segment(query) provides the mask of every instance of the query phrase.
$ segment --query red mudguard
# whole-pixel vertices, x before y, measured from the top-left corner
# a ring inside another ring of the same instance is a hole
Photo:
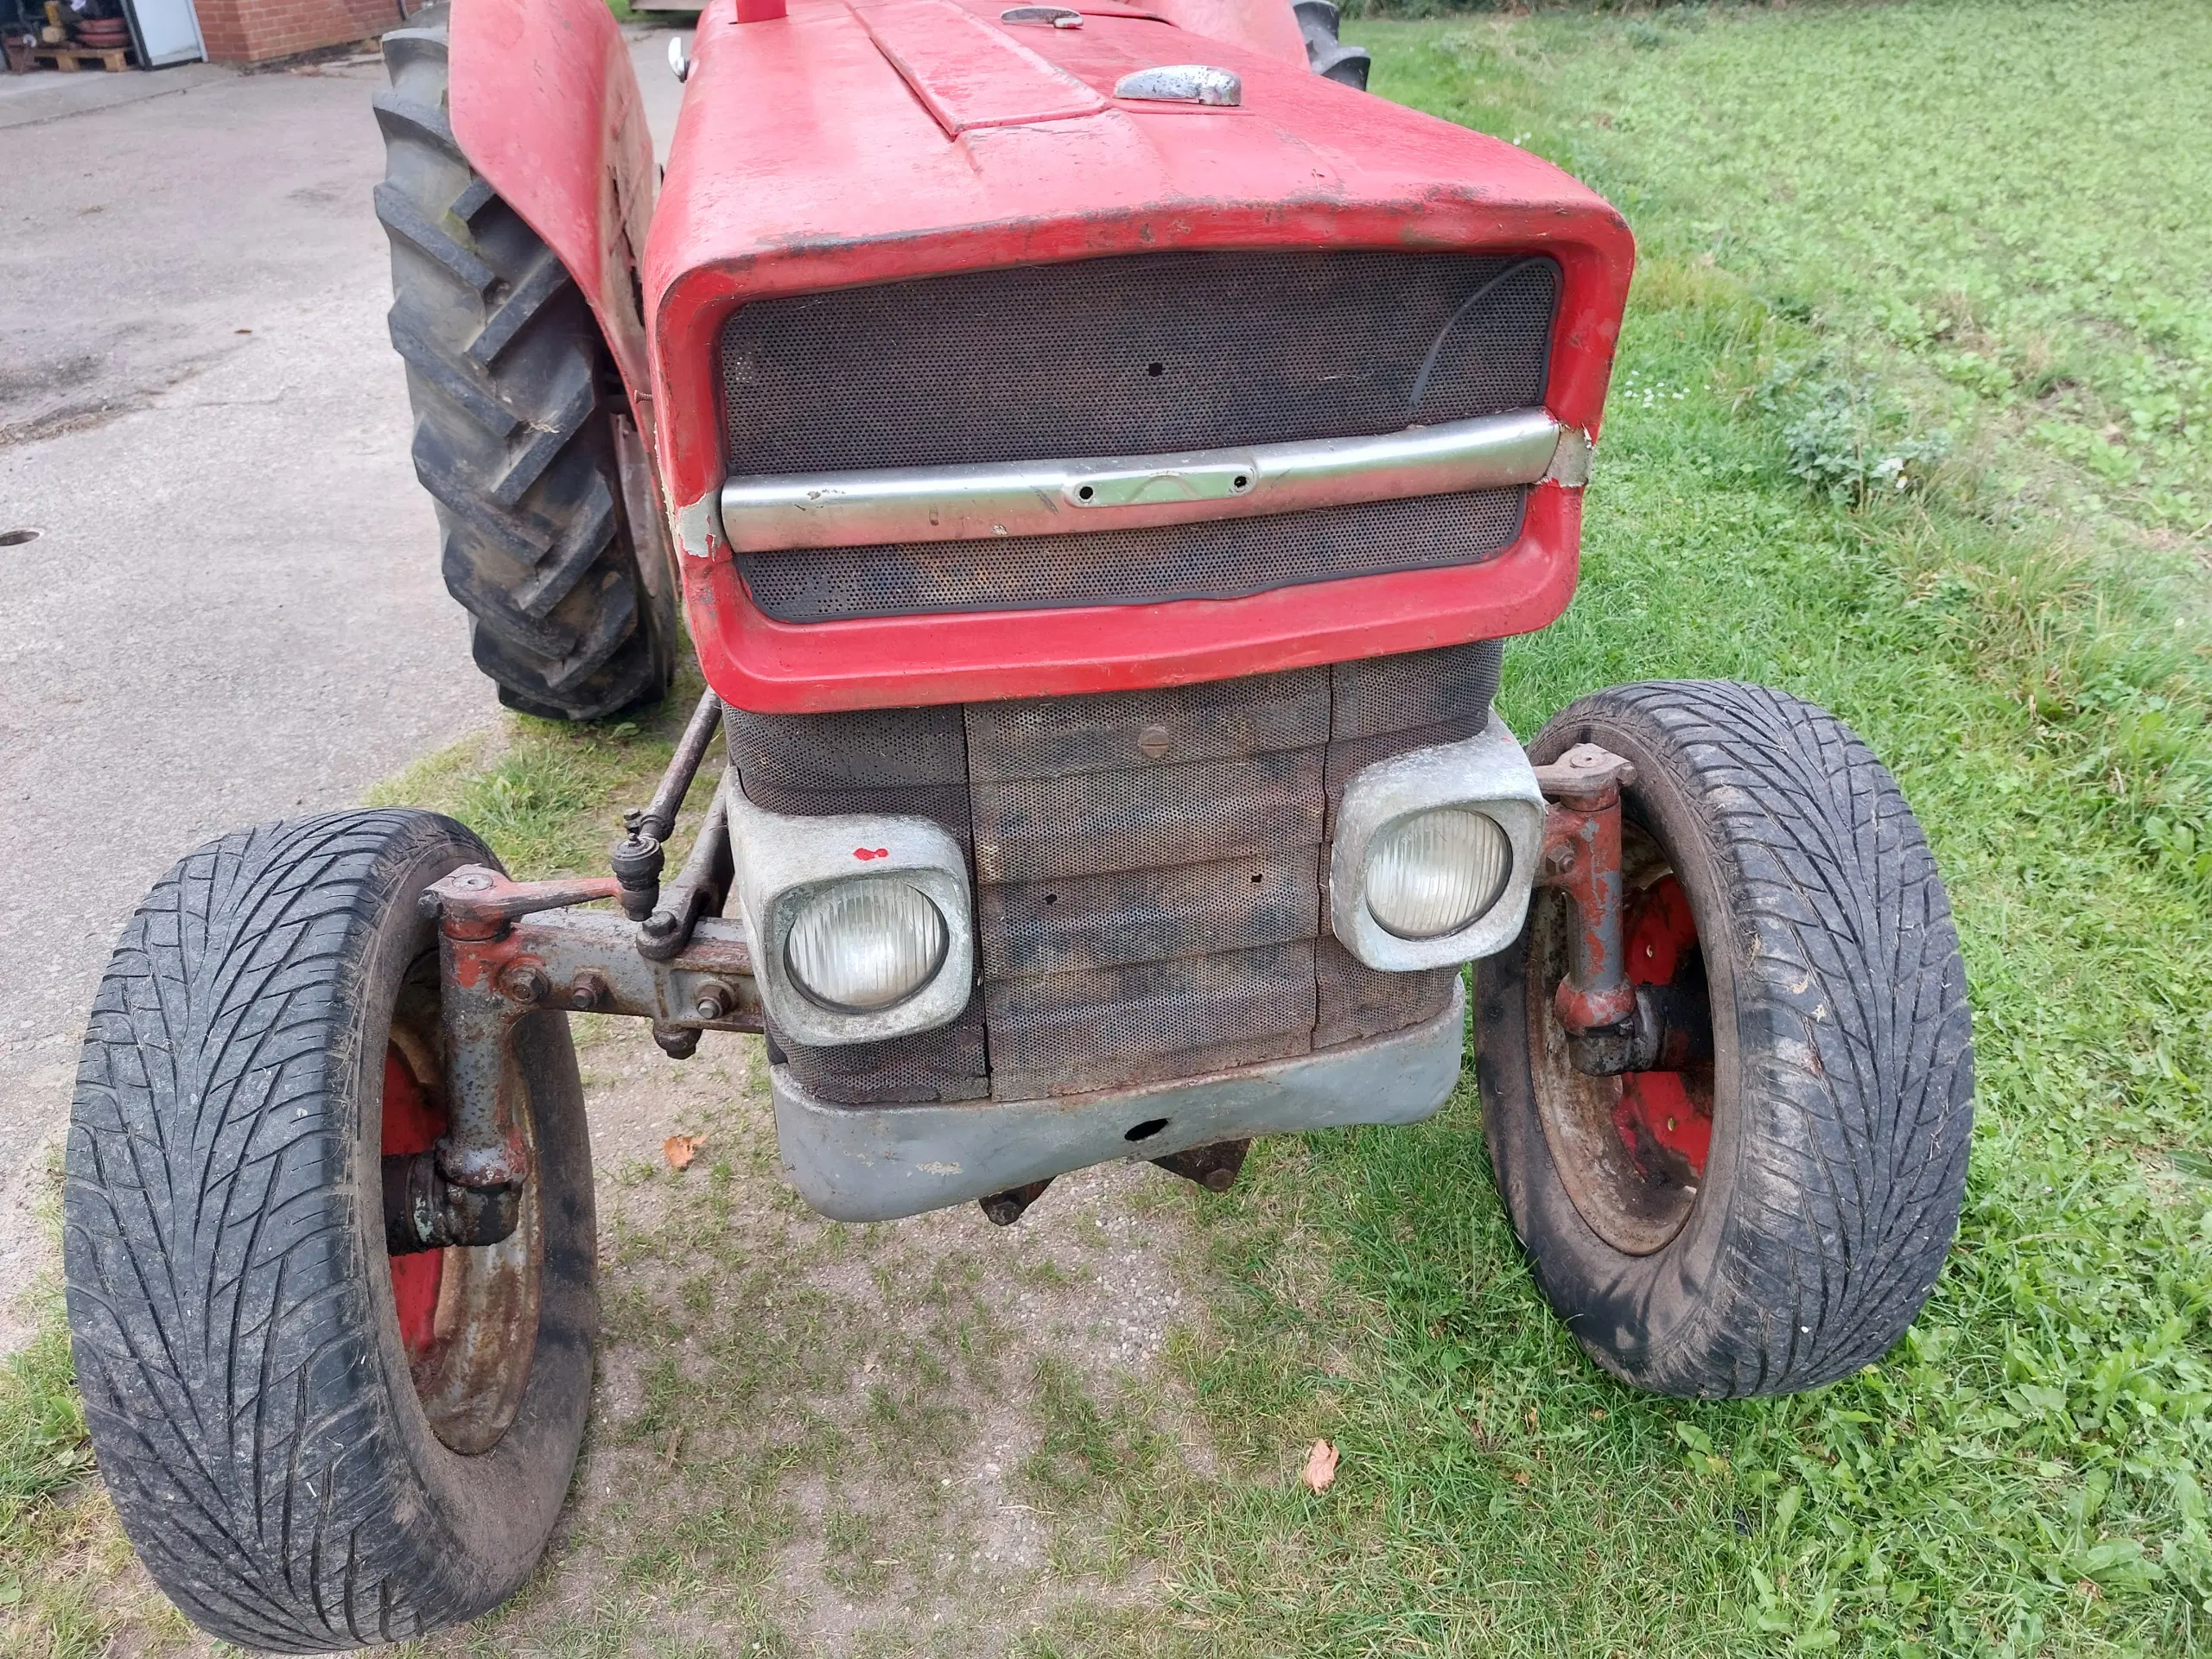
[[[604,0],[462,0],[451,10],[449,115],[455,135],[467,160],[560,258],[585,295],[626,384],[641,432],[652,434],[647,334],[642,314],[641,264],[656,195],[652,146],[626,47]]]

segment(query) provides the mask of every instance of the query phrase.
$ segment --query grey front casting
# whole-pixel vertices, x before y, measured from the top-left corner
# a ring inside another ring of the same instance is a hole
[[[1360,1124],[1409,1124],[1432,1116],[1452,1095],[1460,1074],[1465,1040],[1465,990],[1455,986],[1449,1008],[1424,1025],[1359,1044],[1211,1076],[1067,1098],[944,1105],[836,1105],[809,1096],[783,1065],[771,1071],[780,1154],[788,1178],[814,1209],[835,1219],[854,1223],[892,1220],[970,1200],[1118,1158],[1153,1158],[1224,1141]]]

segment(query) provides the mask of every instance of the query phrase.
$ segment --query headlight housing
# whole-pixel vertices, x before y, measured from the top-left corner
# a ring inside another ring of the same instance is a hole
[[[874,1042],[943,1027],[957,1017],[974,996],[975,934],[966,851],[942,825],[919,817],[889,814],[843,814],[803,817],[767,811],[752,801],[731,781],[722,791],[730,823],[736,904],[750,938],[753,974],[770,1029],[785,1046],[825,1047]]]
[[[1484,731],[1471,738],[1408,752],[1362,767],[1347,780],[1334,817],[1328,892],[1330,926],[1338,941],[1365,967],[1385,972],[1410,972],[1466,963],[1507,948],[1522,930],[1541,842],[1546,805],[1532,766],[1509,729],[1493,715]]]
[[[1492,907],[1504,892],[1514,863],[1506,830],[1490,815],[1468,807],[1451,806],[1416,813],[1384,827],[1370,845],[1363,886],[1366,906],[1377,924],[1398,938],[1420,941],[1458,933]]]
[[[909,882],[888,877],[842,882],[810,898],[794,917],[785,946],[786,966],[798,986],[813,1001],[837,1012],[863,1014],[887,1009],[907,1000],[930,982],[944,962],[950,936],[944,916],[930,897]]]

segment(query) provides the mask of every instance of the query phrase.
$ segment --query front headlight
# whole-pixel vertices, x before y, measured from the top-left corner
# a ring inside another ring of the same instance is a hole
[[[828,1007],[849,1013],[871,1013],[900,1003],[930,982],[944,959],[949,936],[944,917],[929,897],[908,882],[887,878],[844,882],[813,897],[798,914],[786,941],[785,962],[793,978],[809,996]]]
[[[1506,886],[1512,861],[1509,836],[1494,817],[1470,809],[1452,807],[1419,812],[1390,825],[1375,838],[1369,853],[1364,885],[1365,903],[1375,921],[1392,935],[1409,940],[1437,939],[1465,928],[1495,905]]]

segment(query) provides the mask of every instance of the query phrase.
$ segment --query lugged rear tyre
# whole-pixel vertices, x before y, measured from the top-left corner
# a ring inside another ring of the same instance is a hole
[[[125,1529],[152,1577],[186,1615],[210,1632],[257,1649],[323,1651],[403,1639],[486,1611],[509,1596],[535,1564],[558,1516],[585,1425],[594,1366],[595,1229],[582,1088],[563,1015],[536,1013],[518,1029],[512,1056],[533,1166],[517,1230],[504,1244],[394,1256],[386,1254],[382,1158],[428,1149],[441,1127],[436,933],[418,906],[423,889],[463,863],[495,864],[489,850],[457,823],[422,811],[355,811],[244,830],[187,855],[156,885],[126,927],[97,995],[83,1051],[67,1154],[64,1260],[73,1357],[99,1465]]]
[[[1625,953],[1631,980],[1696,989],[1710,1000],[1709,1041],[1672,1071],[1595,1078],[1573,1070],[1552,1001],[1567,963],[1567,906],[1556,893],[1539,893],[1517,944],[1476,965],[1479,1069],[1486,1137],[1505,1205],[1546,1297],[1600,1365],[1633,1386],[1681,1396],[1737,1396],[1808,1389],[1879,1358],[1904,1332],[1937,1280],[1961,1208],[1972,1122],[1973,1056],[1965,973],[1943,887],[1920,828],[1889,772],[1833,715],[1779,691],[1732,683],[1654,683],[1617,688],[1583,699],[1553,718],[1529,748],[1539,763],[1592,742],[1632,761],[1638,776],[1623,793]]]
[[[560,261],[465,160],[448,118],[448,27],[441,7],[383,36],[391,87],[374,99],[388,164],[374,204],[390,238],[395,294],[390,334],[407,368],[416,475],[437,503],[445,583],[472,616],[473,655],[509,706],[544,717],[597,718],[660,698],[672,678],[676,647],[675,579],[648,467],[601,334],[582,295]]]

